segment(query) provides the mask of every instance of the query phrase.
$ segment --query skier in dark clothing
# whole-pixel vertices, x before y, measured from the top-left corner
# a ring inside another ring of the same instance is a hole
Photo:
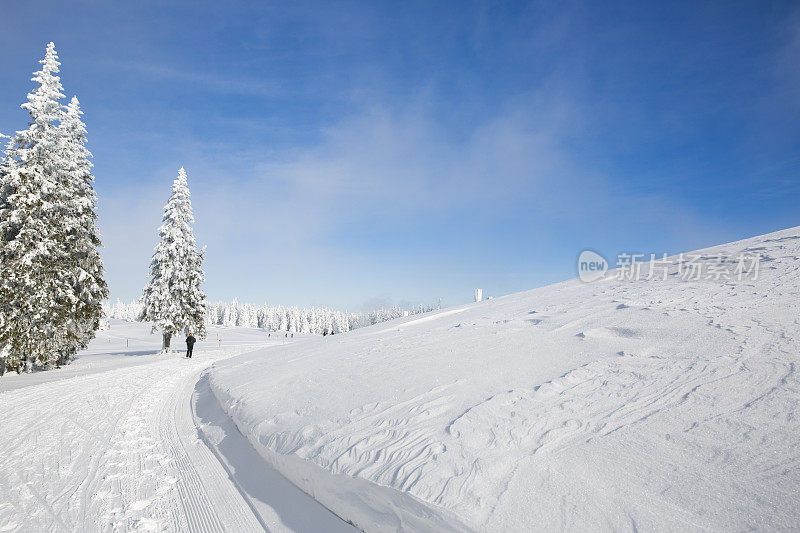
[[[195,337],[190,333],[186,339],[187,348],[187,352],[186,357],[191,359],[192,355],[193,347],[196,341]]]

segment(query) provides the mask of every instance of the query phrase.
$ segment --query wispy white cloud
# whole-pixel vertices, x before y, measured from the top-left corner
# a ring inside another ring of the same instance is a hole
[[[266,181],[277,181],[305,203],[312,199],[317,209],[329,209],[334,215],[345,203],[361,211],[389,214],[407,214],[433,209],[464,208],[525,197],[536,207],[546,208],[551,204],[547,197],[571,188],[581,189],[594,179],[593,175],[574,167],[566,144],[572,127],[580,123],[581,112],[569,101],[551,101],[532,95],[505,106],[493,116],[479,120],[454,135],[437,120],[430,105],[422,104],[394,107],[373,105],[325,130],[321,144],[294,154],[289,159],[266,162],[259,166],[259,172]]]
[[[117,209],[126,199],[118,197],[107,199],[101,220],[108,235],[128,235],[127,241],[109,240],[108,260],[115,275],[147,274],[144,258],[154,242],[158,214],[179,165],[187,166],[197,217],[197,238],[209,247],[207,263],[215,297],[266,293],[279,302],[342,304],[355,308],[373,295],[418,300],[452,294],[455,286],[470,286],[479,267],[462,262],[454,269],[454,261],[473,254],[474,247],[485,249],[509,231],[531,240],[516,244],[528,256],[554,233],[584,229],[587,241],[613,233],[620,236],[668,219],[680,222],[662,226],[663,231],[690,231],[695,215],[665,199],[615,190],[613,178],[581,162],[578,130],[591,129],[592,116],[570,97],[530,94],[498,107],[495,114],[470,123],[460,132],[443,126],[434,106],[423,99],[398,106],[373,102],[322,131],[320,142],[280,154],[266,148],[219,146],[210,151],[208,144],[184,139],[179,151],[187,156],[162,168],[162,184],[149,179],[138,189],[138,203]],[[519,278],[524,267],[513,248],[493,252],[507,255],[492,258],[498,277]],[[351,234],[367,228],[378,242],[361,242]],[[419,271],[421,252],[428,256],[425,272]],[[484,225],[491,235],[470,236]],[[637,221],[626,229],[625,221]],[[141,265],[133,266],[135,256]]]
[[[204,70],[179,69],[165,64],[152,63],[143,61],[116,61],[105,63],[106,68],[123,71],[129,74],[149,80],[175,81],[196,86],[200,91],[236,95],[247,95],[267,97],[287,96],[287,92],[278,82],[255,78],[247,78],[214,73]]]

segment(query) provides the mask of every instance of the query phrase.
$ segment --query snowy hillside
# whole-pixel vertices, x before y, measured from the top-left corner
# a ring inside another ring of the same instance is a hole
[[[791,528],[799,523],[800,452],[798,448],[800,387],[797,373],[800,339],[800,227],[705,250],[700,260],[712,266],[719,254],[732,258],[743,252],[762,254],[758,279],[683,280],[673,263],[666,280],[580,282],[574,280],[506,297],[220,361],[209,372],[209,383],[221,406],[271,465],[338,515],[367,530],[474,529],[496,531],[591,529],[729,530]]]

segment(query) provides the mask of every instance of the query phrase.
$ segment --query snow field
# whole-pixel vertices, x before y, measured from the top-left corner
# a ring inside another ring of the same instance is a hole
[[[666,281],[607,281],[585,284],[575,280],[431,315],[387,324],[220,362],[209,372],[209,384],[224,410],[269,464],[343,518],[368,531],[405,529],[517,531],[533,529],[626,529],[693,530],[790,529],[800,522],[797,494],[800,478],[797,407],[800,396],[798,375],[800,228],[703,250],[704,262],[717,255],[757,251],[763,255],[758,279],[683,281],[673,271]]]

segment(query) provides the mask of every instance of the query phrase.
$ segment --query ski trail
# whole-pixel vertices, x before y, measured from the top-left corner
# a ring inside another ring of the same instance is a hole
[[[173,394],[175,400],[165,404],[169,412],[160,419],[166,422],[160,425],[160,430],[163,440],[170,443],[170,451],[181,472],[177,488],[186,495],[181,499],[184,504],[184,513],[191,530],[214,531],[259,531],[263,526],[246,501],[231,482],[227,472],[210,449],[200,440],[191,407],[191,400],[198,376],[196,373],[191,380],[183,380],[181,388],[176,388]],[[218,487],[231,486],[237,490],[217,491],[206,491],[205,487]]]
[[[155,362],[65,379],[0,393],[0,402],[8,415],[0,432],[0,449],[19,450],[18,454],[9,453],[0,473],[0,522],[7,531],[158,531],[173,530],[214,531],[260,531],[264,529],[211,451],[200,440],[191,414],[191,394],[201,372],[213,362],[255,349],[243,346],[204,352],[189,360],[172,353]]]

